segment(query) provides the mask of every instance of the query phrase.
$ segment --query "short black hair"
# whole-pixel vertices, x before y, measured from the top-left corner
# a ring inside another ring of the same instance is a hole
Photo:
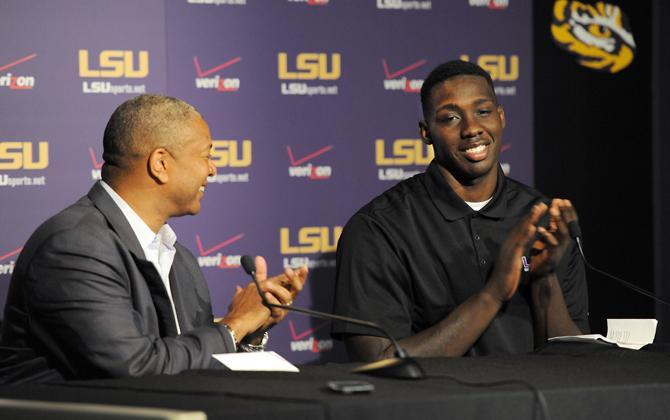
[[[449,79],[457,76],[470,75],[479,76],[484,78],[491,89],[494,99],[497,102],[494,86],[490,74],[478,65],[467,61],[459,60],[452,60],[441,64],[434,68],[425,79],[421,89],[421,101],[424,118],[427,118],[430,106],[430,98],[433,87]]]

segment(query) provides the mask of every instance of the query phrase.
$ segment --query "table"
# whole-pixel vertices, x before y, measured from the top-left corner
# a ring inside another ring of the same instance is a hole
[[[429,376],[423,380],[399,380],[349,373],[354,364],[333,364],[318,366],[301,366],[301,373],[208,371],[190,371],[174,376],[162,375],[151,377],[70,382],[58,385],[28,385],[0,387],[0,398],[90,402],[205,411],[209,419],[402,419],[406,418],[461,419],[541,419],[534,393],[527,387],[520,384],[508,384],[496,386],[468,386],[459,381],[478,383],[517,380],[530,384],[544,395],[552,420],[607,419],[631,419],[642,420],[670,418],[670,352],[665,346],[636,351],[597,344],[573,343],[553,343],[532,354],[465,358],[418,359]],[[375,390],[368,394],[343,395],[332,392],[325,386],[328,380],[365,380],[374,384]]]

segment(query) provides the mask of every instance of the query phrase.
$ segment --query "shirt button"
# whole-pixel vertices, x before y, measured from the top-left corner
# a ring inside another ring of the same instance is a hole
[[[475,234],[474,237],[475,240],[480,240],[480,236],[477,234]]]
[[[481,265],[485,265],[487,263],[486,259],[482,258],[480,261]]]

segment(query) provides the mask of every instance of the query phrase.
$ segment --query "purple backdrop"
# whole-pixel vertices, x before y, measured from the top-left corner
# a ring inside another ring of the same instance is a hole
[[[452,0],[446,1],[364,0],[44,0],[40,1],[0,0],[0,36],[6,40],[0,52],[0,214],[4,230],[0,242],[0,302],[4,302],[13,266],[23,243],[40,222],[84,194],[99,175],[102,131],[110,114],[119,103],[142,92],[167,93],[193,103],[210,123],[219,175],[210,181],[200,215],[171,221],[182,243],[195,253],[209,282],[216,313],[224,313],[235,285],[248,282],[238,264],[241,253],[265,255],[274,274],[286,265],[308,263],[312,269],[307,288],[294,304],[326,311],[331,308],[334,273],[334,251],[341,228],[354,211],[399,180],[425,168],[433,153],[419,142],[417,123],[420,117],[418,89],[430,69],[443,61],[464,56],[491,71],[508,120],[502,157],[505,170],[515,178],[532,185],[531,1],[527,0]],[[343,346],[328,337],[329,325],[294,313],[272,331],[271,348],[296,363],[344,360]]]

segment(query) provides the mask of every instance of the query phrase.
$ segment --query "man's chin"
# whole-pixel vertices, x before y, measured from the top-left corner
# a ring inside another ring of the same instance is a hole
[[[492,164],[476,165],[459,165],[452,168],[445,168],[461,185],[474,185],[484,180],[493,173],[497,173],[497,163]]]
[[[198,205],[188,209],[186,209],[178,213],[171,216],[172,217],[179,217],[189,215],[191,216],[196,215],[200,213],[201,207],[199,203],[198,204]]]
[[[475,168],[469,172],[468,171],[468,175],[472,180],[479,179],[483,179],[493,175],[494,174],[497,173],[497,165],[488,165],[484,167]]]
[[[498,160],[485,159],[480,161],[468,161],[468,160],[457,162],[443,162],[445,163],[438,162],[442,167],[454,175],[458,175],[459,177],[478,178],[486,175],[495,170],[498,165]]]

